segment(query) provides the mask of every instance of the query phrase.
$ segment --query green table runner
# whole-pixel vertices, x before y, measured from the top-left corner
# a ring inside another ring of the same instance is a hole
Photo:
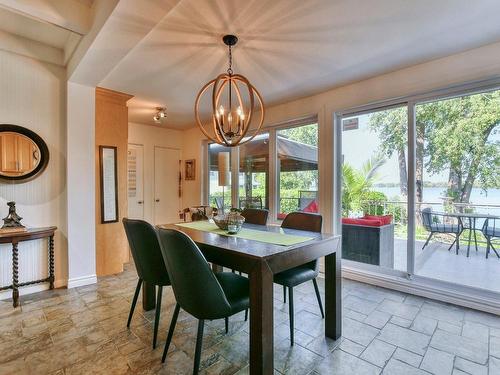
[[[218,234],[226,236],[258,241],[273,244],[285,246],[289,246],[308,241],[314,239],[314,237],[309,237],[287,234],[283,233],[282,231],[278,232],[268,232],[245,228],[242,228],[239,233],[232,235],[228,234],[223,230],[219,229],[216,224],[206,221],[197,221],[193,222],[175,224],[179,226]]]

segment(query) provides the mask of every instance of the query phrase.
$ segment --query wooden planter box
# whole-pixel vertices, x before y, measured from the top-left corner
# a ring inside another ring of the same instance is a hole
[[[355,261],[369,264],[378,265],[392,269],[394,266],[394,224],[383,225],[379,227],[348,224],[342,224],[342,258]]]

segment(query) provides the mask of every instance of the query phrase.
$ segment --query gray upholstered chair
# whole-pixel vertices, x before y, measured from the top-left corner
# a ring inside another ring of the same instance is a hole
[[[274,275],[274,282],[283,286],[284,298],[286,304],[286,293],[287,287],[289,294],[290,338],[292,347],[294,344],[294,315],[293,292],[293,288],[308,281],[312,281],[313,283],[321,315],[324,319],[324,313],[320,294],[316,279],[319,273],[319,259],[308,263],[279,273]],[[322,216],[318,214],[299,212],[292,212],[287,215],[283,221],[281,227],[285,228],[316,232],[321,232],[322,226]]]
[[[131,320],[133,315],[137,300],[143,281],[158,287],[157,293],[156,308],[153,339],[153,350],[156,346],[158,329],[160,319],[161,303],[163,286],[170,285],[169,275],[165,266],[156,234],[155,228],[146,221],[123,218],[123,224],[134,261],[138,276],[138,280],[131,307],[126,327],[130,327]]]
[[[492,240],[494,238],[500,238],[500,218],[487,218],[482,228],[482,232],[487,241],[486,258],[488,258],[490,250],[494,251],[498,258],[500,258],[499,254],[493,245]]]
[[[460,219],[446,214],[446,213],[433,212],[431,208],[424,208],[421,212],[422,223],[425,229],[430,232],[428,237],[422,248],[422,251],[428,244],[433,235],[437,233],[454,235],[455,239],[447,250],[451,250],[454,244],[456,248],[456,254],[458,254],[460,236],[463,231],[463,225]]]
[[[194,361],[193,374],[197,374],[200,362],[204,324],[205,320],[225,319],[239,312],[249,308],[249,283],[247,278],[229,272],[213,273],[203,255],[195,243],[185,234],[177,230],[161,228],[157,233],[163,257],[169,273],[172,286],[177,303],[175,307],[162,358],[164,363],[170,345],[180,308],[198,319],[198,328]]]

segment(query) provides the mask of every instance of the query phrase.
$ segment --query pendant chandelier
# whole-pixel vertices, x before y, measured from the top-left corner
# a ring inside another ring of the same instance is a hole
[[[246,77],[242,75],[233,73],[232,66],[232,47],[237,43],[238,39],[235,35],[224,35],[223,40],[224,44],[228,46],[228,52],[229,66],[226,73],[221,74],[204,85],[196,97],[195,106],[195,116],[196,122],[203,134],[212,141],[225,146],[232,147],[246,143],[256,136],[263,124],[265,111],[262,98],[259,93]],[[205,125],[200,118],[200,102],[206,93],[211,92],[212,96],[211,101],[210,121]],[[248,134],[252,118],[256,110],[260,112],[258,124],[251,134]]]

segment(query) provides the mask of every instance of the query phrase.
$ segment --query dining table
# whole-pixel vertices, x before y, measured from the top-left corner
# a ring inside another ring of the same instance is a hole
[[[161,225],[157,228],[167,228],[179,230],[187,235],[196,243],[208,262],[212,264],[214,271],[221,271],[223,267],[249,274],[250,316],[249,370],[251,375],[274,374],[274,328],[273,318],[274,308],[273,275],[283,271],[312,261],[324,257],[325,300],[325,314],[324,327],[325,337],[335,340],[340,338],[342,329],[340,236],[326,233],[321,233],[282,228],[274,225],[261,225],[245,224],[239,233],[231,235],[217,228],[213,222],[201,221],[197,222]],[[143,309],[150,310],[155,308],[154,285],[145,284],[143,291]]]
[[[476,231],[481,230],[480,228],[477,228],[477,220],[485,220],[489,219],[496,220],[500,219],[499,216],[483,213],[478,213],[456,212],[446,213],[447,216],[454,217],[458,219],[462,225],[462,227],[469,230],[468,242],[467,251],[467,258],[470,254],[470,248],[472,239],[472,235],[474,238],[475,250],[478,251],[478,245]]]

